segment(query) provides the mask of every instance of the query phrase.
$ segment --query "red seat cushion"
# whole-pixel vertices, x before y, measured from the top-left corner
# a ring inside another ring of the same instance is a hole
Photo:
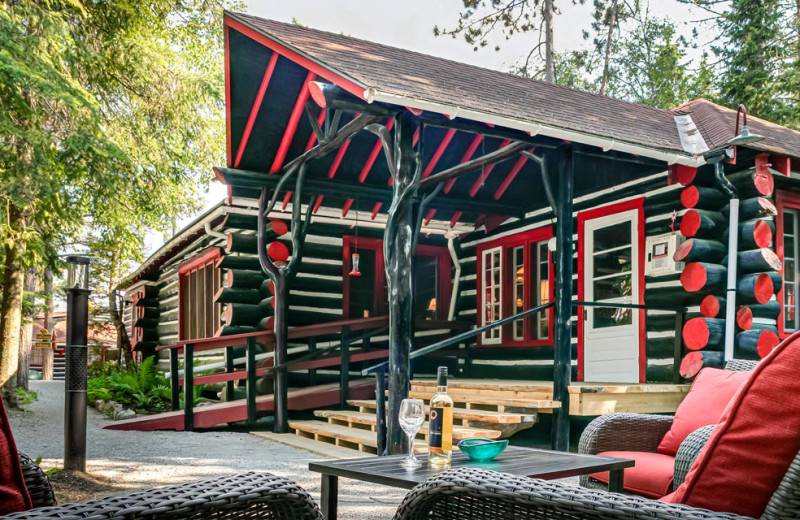
[[[659,453],[675,456],[681,443],[692,432],[701,427],[718,423],[727,405],[749,375],[749,372],[741,372],[709,368],[703,368],[695,379],[688,393],[677,409],[674,418],[670,431],[664,436],[657,449]]]
[[[624,490],[630,492],[650,498],[661,498],[672,490],[674,462],[673,456],[649,452],[616,451],[598,453],[597,455],[635,460],[635,467],[624,469]],[[609,472],[591,473],[590,477],[607,484],[609,480]]]
[[[800,448],[800,378],[797,371],[800,366],[800,333],[795,333],[779,345],[759,363],[723,415],[721,423],[717,426],[687,475],[686,481],[680,486],[670,501],[713,510],[729,512],[757,518],[762,516],[767,504]]]
[[[2,398],[0,398],[0,515],[27,510],[32,508],[31,500],[25,484],[15,443],[11,433]]]

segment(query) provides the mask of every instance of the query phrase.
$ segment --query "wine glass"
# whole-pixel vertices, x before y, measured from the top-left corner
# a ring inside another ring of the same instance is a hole
[[[411,469],[418,467],[422,464],[414,455],[414,438],[421,427],[425,416],[424,405],[422,399],[404,399],[401,404],[399,415],[399,424],[408,437],[409,441],[409,448],[407,457],[402,462],[403,467]]]

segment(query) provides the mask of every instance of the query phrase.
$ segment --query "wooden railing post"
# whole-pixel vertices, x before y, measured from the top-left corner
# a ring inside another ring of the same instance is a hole
[[[246,392],[247,420],[248,424],[253,425],[256,420],[256,399],[257,393],[256,382],[256,364],[255,341],[253,337],[248,337],[246,347],[246,371],[247,375],[246,384]]]
[[[341,346],[340,381],[340,405],[343,409],[347,406],[347,402],[349,395],[350,348],[349,347],[350,327],[344,325],[341,330],[340,341]]]
[[[379,456],[387,455],[387,432],[386,415],[385,392],[385,370],[381,369],[375,373],[376,387],[375,393],[376,403],[376,424],[377,446],[377,452]]]
[[[235,369],[234,364],[234,352],[233,347],[225,347],[225,369],[228,374],[232,373]],[[234,381],[226,381],[226,400],[231,401],[235,400],[235,386]]]
[[[685,320],[685,311],[677,311],[675,317],[675,330],[673,362],[673,375],[672,379],[673,383],[680,383],[681,378],[680,375],[680,365],[682,358],[682,331]]]
[[[315,386],[317,383],[317,369],[309,369],[308,374],[309,386]],[[308,353],[311,354],[316,353],[317,349],[316,337],[308,337]]]
[[[179,356],[178,347],[170,349],[170,371],[171,393],[171,409],[175,411],[180,409],[180,399]]]
[[[192,431],[194,427],[193,407],[194,389],[193,360],[194,348],[194,344],[186,344],[184,347],[184,431]]]

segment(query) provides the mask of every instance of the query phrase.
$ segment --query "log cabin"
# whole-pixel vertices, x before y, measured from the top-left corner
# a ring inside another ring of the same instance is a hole
[[[129,276],[123,285],[129,302],[126,316],[136,352],[170,361],[175,413],[162,421],[145,419],[118,427],[186,429],[273,414],[276,429],[378,453],[401,451],[403,439],[395,417],[402,397],[429,395],[431,382],[419,377],[444,364],[451,370],[460,435],[509,435],[531,423],[538,413],[553,413],[554,448],[566,449],[570,417],[617,411],[672,412],[701,367],[721,367],[727,358],[760,359],[800,324],[797,308],[800,206],[800,133],[702,99],[666,111],[344,36],[235,13],[224,15],[228,163],[215,169],[216,178],[228,186],[228,196],[172,238]],[[224,384],[230,401],[217,411],[177,410],[179,393],[203,382]],[[224,352],[220,375],[197,375],[180,369],[205,352]],[[289,411],[316,409],[329,422],[290,420]],[[246,388],[244,398],[234,401],[239,382]]]

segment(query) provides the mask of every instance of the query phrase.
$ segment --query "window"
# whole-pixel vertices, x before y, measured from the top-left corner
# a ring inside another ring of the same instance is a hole
[[[180,309],[179,340],[186,340],[213,337],[216,330],[221,325],[221,305],[214,302],[214,295],[222,286],[221,270],[213,265],[220,254],[218,248],[212,248],[192,259],[179,268],[179,303]]]
[[[130,329],[130,338],[131,345],[135,347],[136,343],[142,339],[142,327],[136,327],[136,323],[138,319],[144,317],[144,308],[137,305],[137,302],[145,297],[145,291],[143,287],[132,292],[131,293]]]
[[[798,330],[798,317],[796,300],[798,289],[798,246],[797,241],[800,212],[796,209],[785,208],[782,215],[783,225],[783,263],[784,279],[782,304],[783,318],[783,330],[788,331]]]
[[[345,236],[343,244],[343,309],[346,319],[366,318],[387,315],[387,285],[384,266],[383,241],[379,239],[358,238],[357,248],[355,237]],[[427,245],[417,245],[414,257],[413,302],[415,319],[446,320],[449,311],[452,280],[450,255],[447,249],[443,247]],[[359,268],[360,276],[352,276],[350,272],[352,268],[352,254],[356,251],[359,255]]]
[[[522,312],[528,309],[549,303],[553,299],[551,254],[547,248],[547,240],[552,238],[552,230],[548,227],[520,233],[478,246],[478,269],[479,275],[478,300],[478,325],[482,326]],[[490,329],[481,334],[481,344],[509,344],[519,346],[530,346],[550,344],[552,335],[551,312],[543,311],[527,318],[514,321],[507,326]]]

